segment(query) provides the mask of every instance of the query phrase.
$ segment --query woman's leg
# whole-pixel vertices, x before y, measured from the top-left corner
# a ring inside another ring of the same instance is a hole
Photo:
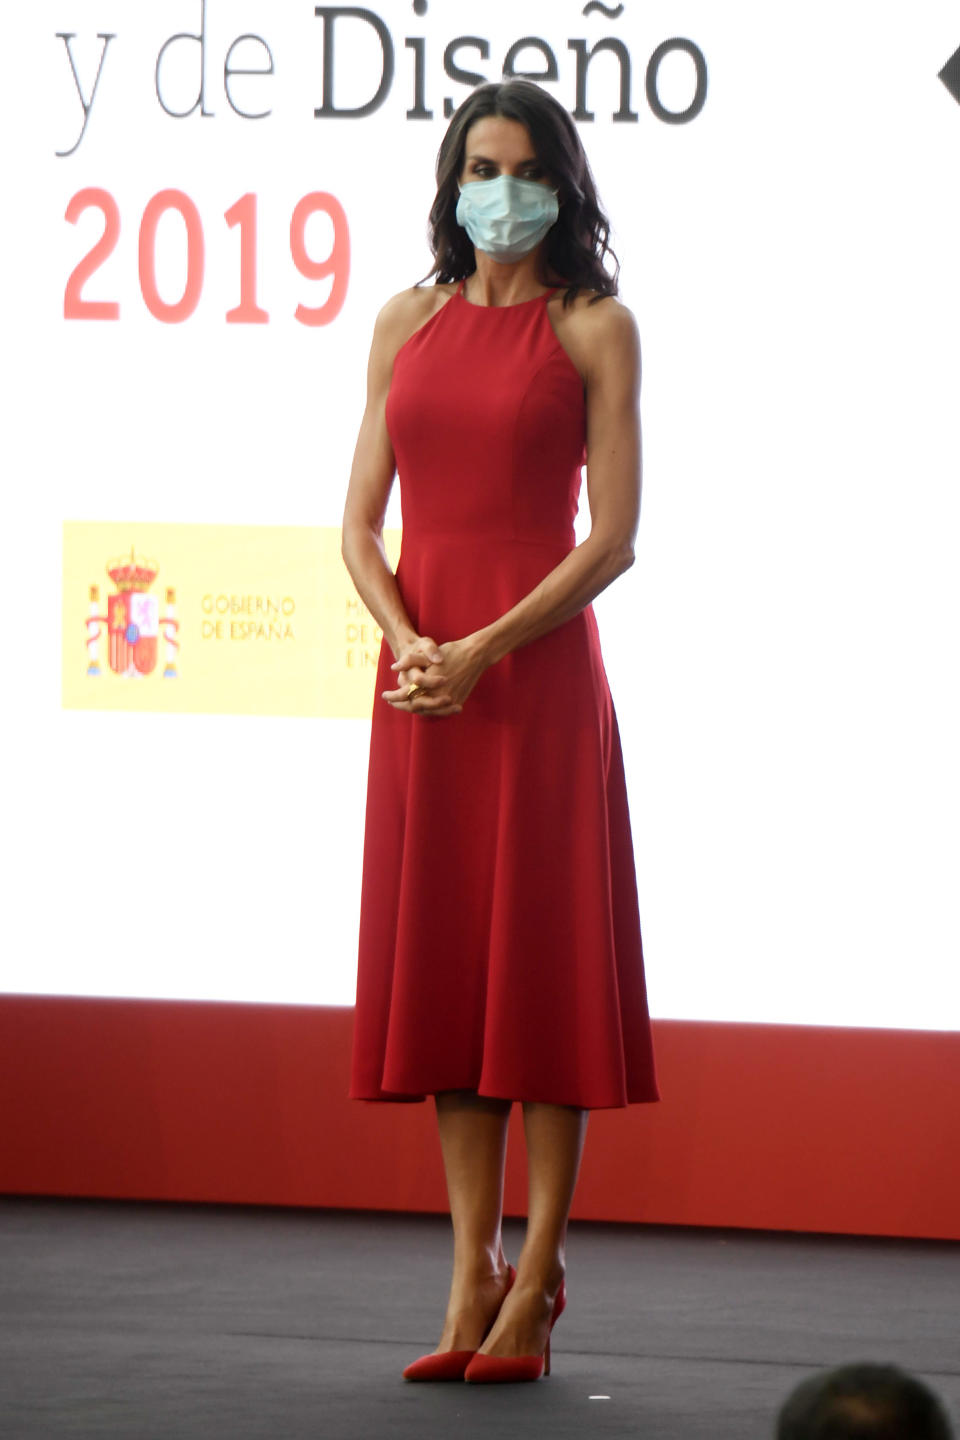
[[[519,1261],[517,1280],[500,1311],[499,1317],[481,1351],[501,1356],[536,1355],[544,1351],[555,1298],[565,1274],[565,1244],[569,1214],[579,1169],[588,1115],[588,1111],[555,1105],[526,1103],[523,1109],[528,1158],[529,1192],[527,1234]]]
[[[510,1102],[476,1096],[473,1092],[443,1092],[436,1095],[436,1110],[454,1234],[454,1269],[447,1315],[437,1351],[477,1349],[502,1301],[508,1272],[501,1241],[504,1167]]]

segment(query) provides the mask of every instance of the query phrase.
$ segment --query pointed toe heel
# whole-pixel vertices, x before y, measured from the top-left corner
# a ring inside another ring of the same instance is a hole
[[[457,1350],[445,1352],[427,1354],[410,1363],[403,1371],[403,1378],[408,1381],[427,1382],[462,1381],[469,1365],[475,1357],[477,1352],[472,1350]],[[516,1269],[509,1264],[504,1299],[509,1292],[516,1278]],[[487,1333],[494,1322],[492,1321]]]
[[[403,1370],[403,1379],[410,1381],[438,1382],[445,1381],[463,1381],[466,1370],[477,1352],[470,1350],[422,1355]]]
[[[566,1305],[566,1287],[563,1281],[555,1301],[544,1351],[542,1355],[511,1357],[498,1357],[477,1352],[466,1368],[464,1379],[468,1383],[516,1383],[537,1381],[544,1375],[550,1375],[550,1334]]]
[[[528,1382],[537,1381],[545,1372],[545,1356],[500,1357],[485,1355],[478,1352],[469,1363],[464,1374],[465,1382],[473,1384],[494,1384]]]

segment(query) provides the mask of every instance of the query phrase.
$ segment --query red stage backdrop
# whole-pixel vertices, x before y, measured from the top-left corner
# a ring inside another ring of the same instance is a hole
[[[26,997],[0,999],[0,1097],[3,1131],[0,1189],[21,1193],[429,1211],[445,1209],[443,1179],[431,1105],[363,1105],[345,1100],[352,1013],[347,1009]],[[659,1105],[594,1113],[574,1215],[586,1219],[960,1239],[960,1038],[955,1034],[660,1021],[655,1034],[664,1099]],[[506,1208],[515,1215],[525,1209],[522,1135],[515,1129],[511,1141]]]

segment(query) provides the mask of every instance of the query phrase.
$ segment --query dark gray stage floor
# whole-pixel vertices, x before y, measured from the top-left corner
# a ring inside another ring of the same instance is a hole
[[[943,1244],[587,1225],[572,1226],[568,1256],[570,1305],[555,1331],[554,1376],[533,1386],[488,1387],[406,1385],[399,1376],[405,1362],[434,1345],[446,1291],[449,1237],[446,1221],[425,1217],[9,1198],[0,1203],[0,1434],[7,1440],[95,1437],[228,1440],[379,1437],[468,1440],[478,1437],[647,1437],[651,1440],[770,1440],[776,1407],[795,1382],[814,1368],[857,1359],[894,1360],[923,1375],[960,1412],[960,1247]],[[508,1253],[517,1254],[519,1228],[509,1225]]]

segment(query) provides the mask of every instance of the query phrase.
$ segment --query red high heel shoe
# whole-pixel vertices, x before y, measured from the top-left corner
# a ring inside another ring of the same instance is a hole
[[[468,1366],[476,1354],[475,1350],[455,1350],[453,1351],[424,1355],[407,1366],[403,1372],[403,1379],[414,1381],[459,1381],[463,1379]],[[504,1300],[509,1292],[516,1278],[516,1271],[512,1265],[508,1265],[507,1283],[504,1295]],[[488,1334],[496,1318],[495,1315],[483,1338]]]
[[[566,1289],[564,1280],[556,1297],[545,1347],[543,1355],[512,1357],[501,1357],[477,1353],[469,1363],[464,1374],[464,1379],[469,1383],[507,1383],[538,1380],[541,1376],[550,1374],[550,1334],[566,1305]]]

